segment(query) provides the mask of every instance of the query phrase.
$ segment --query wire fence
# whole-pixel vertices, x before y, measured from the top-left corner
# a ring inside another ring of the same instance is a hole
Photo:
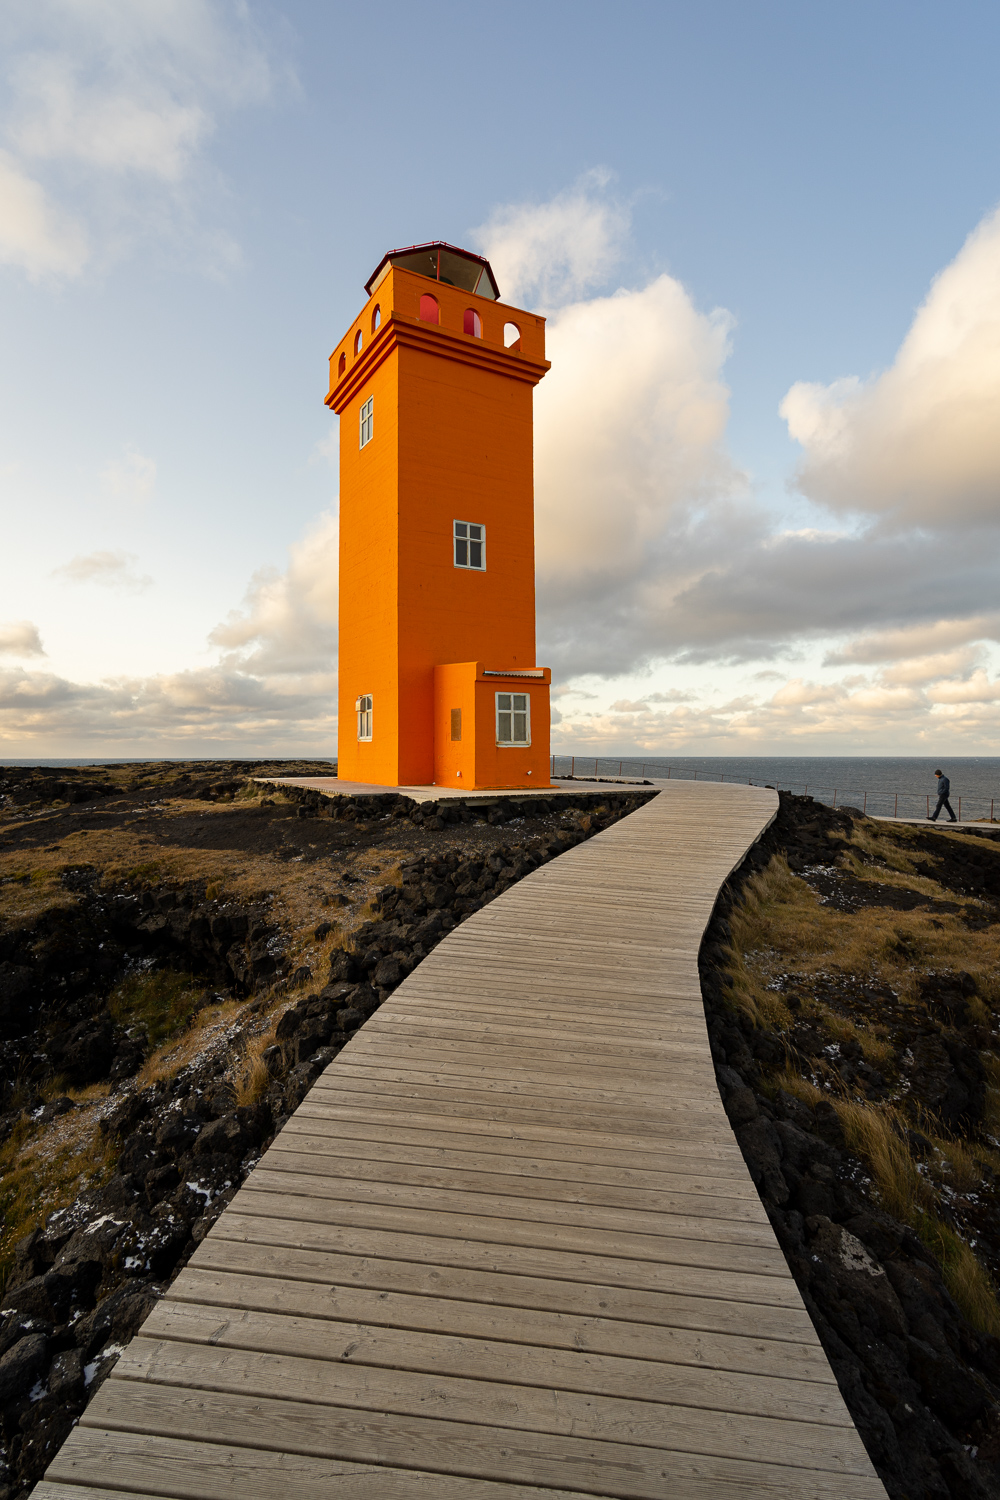
[[[935,794],[836,787],[778,779],[766,783],[748,775],[666,766],[659,761],[649,762],[638,759],[552,755],[551,775],[615,780],[647,778],[713,781],[749,785],[765,785],[802,795],[809,795],[831,807],[851,807],[873,816],[905,818],[929,817],[937,801]],[[1000,797],[958,796],[952,804],[959,821],[996,822],[995,811],[1000,813]]]

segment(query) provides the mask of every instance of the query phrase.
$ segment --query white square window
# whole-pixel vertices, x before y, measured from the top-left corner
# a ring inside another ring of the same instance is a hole
[[[373,439],[373,396],[369,398],[360,408],[360,435],[359,447],[362,448]]]
[[[456,567],[485,570],[486,566],[485,545],[485,526],[456,520],[453,525],[454,545],[454,563]]]
[[[357,741],[372,741],[372,712],[373,704],[372,695],[360,695],[356,701],[357,725]]]
[[[530,746],[530,698],[529,694],[497,692],[496,697],[496,738],[498,746]]]

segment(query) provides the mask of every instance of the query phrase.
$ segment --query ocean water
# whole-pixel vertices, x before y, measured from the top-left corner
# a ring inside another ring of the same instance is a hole
[[[811,795],[830,805],[850,804],[876,814],[918,817],[935,807],[936,795],[935,769],[940,768],[951,780],[951,804],[964,819],[1000,817],[1000,757],[717,757],[695,756],[602,758],[557,755],[553,758],[555,774],[566,773],[575,766],[576,775],[627,775],[732,781],[773,787]]]

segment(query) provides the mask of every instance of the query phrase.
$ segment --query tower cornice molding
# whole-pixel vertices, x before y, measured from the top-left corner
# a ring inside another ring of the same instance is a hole
[[[530,360],[517,351],[499,349],[469,335],[461,335],[444,328],[393,311],[363,351],[325,399],[325,403],[339,416],[388,356],[398,348],[408,348],[501,375],[535,386],[550,368],[550,362]]]

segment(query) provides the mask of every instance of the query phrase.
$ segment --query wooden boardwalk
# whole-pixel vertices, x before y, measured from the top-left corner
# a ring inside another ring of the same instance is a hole
[[[537,871],[457,928],[417,969],[327,1069],[130,1346],[34,1492],[36,1500],[119,1500],[124,1495],[258,1500],[561,1500],[580,1495],[639,1500],[885,1500],[749,1177],[717,1094],[698,983],[696,952],[719,887],[772,816],[777,798],[768,790],[674,781],[640,811]]]

